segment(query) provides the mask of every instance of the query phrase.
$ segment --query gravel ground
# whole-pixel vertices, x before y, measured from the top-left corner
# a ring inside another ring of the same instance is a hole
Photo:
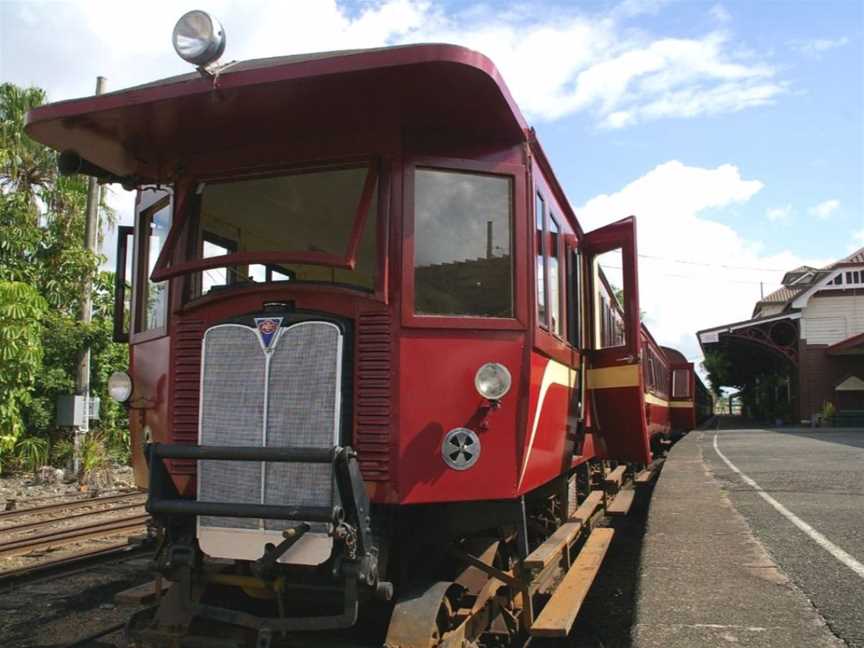
[[[134,478],[131,466],[117,466],[107,471],[101,471],[91,479],[82,483],[75,479],[67,480],[63,471],[46,466],[35,473],[25,473],[0,477],[0,509],[20,508],[50,503],[50,501],[76,497],[93,492],[102,493],[134,487]]]
[[[5,648],[44,648],[65,646],[100,630],[125,621],[138,607],[117,607],[113,601],[115,593],[153,580],[147,570],[148,556],[139,556],[97,564],[73,573],[67,572],[20,585],[0,589],[0,644]],[[120,646],[121,632],[84,644],[93,647]]]
[[[81,484],[77,481],[66,482],[52,477],[54,470],[46,467],[42,472],[42,477],[32,475],[16,475],[0,479],[0,508],[7,510],[20,510],[69,502],[89,502],[92,497],[116,494],[134,493],[131,467],[118,467],[101,475],[98,480],[101,487],[94,486],[93,482]],[[99,522],[105,522],[144,513],[143,507],[144,497],[140,497],[107,503],[93,502],[92,504],[74,509],[28,514],[17,514],[0,516],[0,543],[10,542]],[[106,548],[126,542],[128,535],[144,535],[145,531],[143,524],[140,531],[126,531],[80,541],[63,541],[54,546],[35,549],[25,554],[0,556],[0,577],[5,572],[71,556],[79,552]],[[50,522],[31,529],[12,529],[12,527],[39,522]],[[118,508],[131,504],[141,504],[134,508]]]

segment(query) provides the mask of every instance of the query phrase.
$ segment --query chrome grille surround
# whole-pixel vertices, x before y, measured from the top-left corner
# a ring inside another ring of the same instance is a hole
[[[263,343],[257,329],[240,324],[219,324],[207,330],[202,341],[199,434],[199,445],[223,445],[281,447],[290,446],[332,448],[338,444],[341,404],[343,333],[336,324],[313,319],[281,327],[268,346]],[[330,465],[239,462],[201,460],[198,469],[198,500],[263,504],[332,506],[337,495]],[[279,520],[201,516],[198,520],[198,539],[204,552],[215,557],[255,560],[261,556],[266,542],[280,543],[282,530],[291,523]],[[281,558],[280,562],[315,564],[328,559],[332,543],[324,526],[318,525]]]

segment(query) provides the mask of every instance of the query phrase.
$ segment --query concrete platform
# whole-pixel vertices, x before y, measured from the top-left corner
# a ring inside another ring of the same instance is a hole
[[[744,518],[737,512],[704,462],[702,457],[703,433],[695,430],[675,445],[665,463],[650,504],[638,571],[638,583],[630,645],[640,648],[712,646],[738,646],[759,648],[840,647],[847,645],[833,634],[818,611],[775,563],[754,535]]]

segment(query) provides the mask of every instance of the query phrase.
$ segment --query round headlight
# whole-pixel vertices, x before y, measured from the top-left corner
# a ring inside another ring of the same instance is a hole
[[[132,393],[132,381],[128,374],[124,372],[113,372],[109,378],[108,383],[108,391],[111,398],[116,401],[122,403],[127,401],[130,397]]]
[[[496,401],[504,397],[511,387],[511,375],[506,367],[498,363],[489,362],[480,367],[475,376],[475,386],[480,395],[490,400]]]
[[[205,66],[217,60],[224,51],[226,43],[225,32],[218,20],[201,10],[192,10],[183,15],[176,24],[173,31],[173,45],[178,55],[186,61],[195,65]]]

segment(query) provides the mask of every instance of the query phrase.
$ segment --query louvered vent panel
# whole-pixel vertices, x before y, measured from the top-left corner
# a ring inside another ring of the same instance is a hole
[[[357,352],[357,370],[356,425],[354,444],[359,456],[360,467],[364,478],[371,481],[387,481],[390,477],[389,469],[391,398],[391,364],[392,340],[390,320],[387,313],[362,313],[358,319]]]
[[[201,345],[204,329],[203,320],[189,320],[178,323],[172,342],[172,350],[174,377],[174,397],[172,414],[173,428],[173,442],[180,443],[196,444],[198,439],[198,428],[200,385]],[[191,460],[174,460],[172,464],[175,472],[182,474],[195,474],[195,462]]]

